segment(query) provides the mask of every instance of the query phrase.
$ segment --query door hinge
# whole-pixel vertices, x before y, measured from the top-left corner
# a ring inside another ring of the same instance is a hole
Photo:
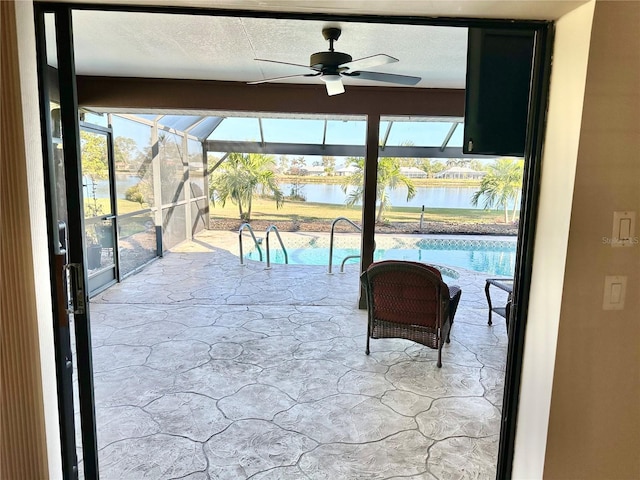
[[[70,263],[65,266],[69,272],[71,292],[71,302],[66,312],[70,314],[84,314],[86,306],[85,303],[85,295],[84,266],[78,263]]]

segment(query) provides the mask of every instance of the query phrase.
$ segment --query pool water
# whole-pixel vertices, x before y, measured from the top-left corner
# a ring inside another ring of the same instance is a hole
[[[516,241],[504,240],[416,239],[376,238],[376,249],[374,253],[374,261],[387,260],[406,260],[430,263],[480,272],[494,276],[513,277],[515,265]],[[294,245],[288,247],[286,242],[289,264],[316,265],[328,266],[329,252],[328,245],[323,245],[325,239],[306,239],[306,246]],[[359,247],[344,244],[344,239],[335,239],[332,264],[339,267],[345,257],[360,254]],[[284,253],[279,249],[272,248],[270,255],[271,263],[284,263]],[[259,253],[255,249],[244,257],[253,260],[259,260]],[[360,263],[358,258],[347,260],[346,265]]]

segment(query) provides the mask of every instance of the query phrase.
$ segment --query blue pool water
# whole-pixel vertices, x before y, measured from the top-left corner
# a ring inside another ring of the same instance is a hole
[[[406,239],[385,238],[381,240],[376,239],[375,261],[392,259],[416,261],[466,269],[494,276],[512,277],[514,273],[516,246],[516,241],[492,240]],[[328,266],[329,250],[328,245],[323,245],[323,239],[304,239],[308,243],[303,246],[297,245],[287,246],[289,264],[318,265]],[[333,253],[333,265],[339,266],[347,255],[360,255],[360,249],[349,245],[342,245],[337,241]],[[284,254],[278,249],[273,248],[270,255],[271,263],[284,263]],[[260,260],[257,251],[253,250],[245,257],[252,260]],[[360,259],[351,259],[345,264],[357,264]],[[263,257],[267,254],[263,250]]]

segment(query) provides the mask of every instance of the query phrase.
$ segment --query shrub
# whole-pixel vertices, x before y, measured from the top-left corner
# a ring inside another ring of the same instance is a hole
[[[140,184],[136,184],[128,188],[125,193],[125,198],[126,200],[139,203],[142,206],[144,206],[145,200]]]

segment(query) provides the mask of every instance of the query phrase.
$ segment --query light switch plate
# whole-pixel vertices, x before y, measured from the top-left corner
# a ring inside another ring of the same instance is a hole
[[[603,310],[624,310],[624,304],[626,291],[627,277],[625,276],[605,276],[604,291]]]
[[[638,244],[638,239],[635,235],[635,225],[636,211],[614,211],[613,228],[611,243],[611,247],[631,247]]]

